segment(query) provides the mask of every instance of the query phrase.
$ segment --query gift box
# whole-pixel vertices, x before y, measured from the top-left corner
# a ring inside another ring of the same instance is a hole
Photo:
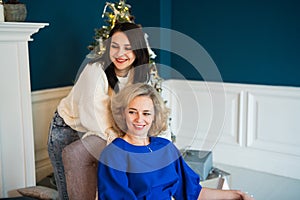
[[[200,176],[200,179],[201,181],[206,180],[209,174],[212,169],[213,164],[212,163],[212,152],[210,151],[192,150],[185,150],[182,155],[187,164]]]

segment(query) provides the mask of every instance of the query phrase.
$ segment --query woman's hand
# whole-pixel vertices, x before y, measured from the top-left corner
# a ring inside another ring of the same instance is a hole
[[[254,199],[253,195],[249,195],[247,192],[243,192],[238,190],[228,190],[231,191],[238,194],[238,195],[241,197],[237,199],[246,200],[254,200]]]
[[[253,196],[241,191],[237,190],[222,190],[206,188],[202,188],[202,189],[198,197],[198,200],[254,200]]]

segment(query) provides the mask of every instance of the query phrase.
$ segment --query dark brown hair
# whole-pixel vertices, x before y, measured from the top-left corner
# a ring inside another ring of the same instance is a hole
[[[110,32],[109,37],[105,42],[106,49],[102,57],[95,61],[104,60],[104,68],[110,87],[114,89],[116,93],[119,91],[118,84],[118,79],[115,73],[115,67],[111,60],[109,55],[111,43],[111,37],[117,32],[123,32],[127,36],[134,54],[135,54],[135,60],[133,63],[133,72],[134,74],[133,79],[133,83],[145,82],[148,81],[150,68],[149,67],[149,54],[143,31],[139,25],[133,23],[126,22],[122,23],[117,23],[114,27]]]

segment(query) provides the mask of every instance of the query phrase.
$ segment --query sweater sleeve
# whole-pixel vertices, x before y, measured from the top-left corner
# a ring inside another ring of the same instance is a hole
[[[192,200],[197,199],[199,195],[202,188],[200,184],[200,179],[198,175],[189,167],[182,157],[180,157],[177,161],[177,172],[179,177],[179,187],[176,192],[175,195],[175,199],[183,199]]]
[[[112,116],[110,110],[110,97],[108,93],[108,87],[109,87],[105,72],[104,71],[99,63],[95,63],[93,64],[88,64],[85,68],[74,86],[68,96],[61,101],[58,107],[59,114],[60,114],[68,125],[74,129],[81,132],[85,132],[84,138],[89,135],[95,135],[99,136],[107,141],[108,135],[108,130],[110,130],[112,126]]]
[[[126,157],[117,155],[111,156],[111,151],[107,150],[109,146],[102,152],[98,167],[97,179],[98,181],[98,200],[119,200],[123,199],[134,200],[138,200],[134,192],[130,189],[127,175],[126,170],[120,170],[114,169],[109,166],[111,162],[114,163],[119,162],[122,167],[126,168]]]

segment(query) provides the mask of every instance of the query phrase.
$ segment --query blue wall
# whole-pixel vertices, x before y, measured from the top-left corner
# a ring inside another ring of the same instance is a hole
[[[87,4],[80,1],[43,1],[43,2],[27,0],[20,1],[26,3],[28,13],[26,21],[31,22],[46,22],[50,24],[47,28],[41,29],[39,33],[33,35],[34,41],[29,43],[30,53],[31,77],[31,84],[32,90],[34,90],[64,86],[72,84],[76,75],[77,69],[80,65],[88,51],[87,46],[92,40],[94,29],[100,25],[101,8],[103,8],[103,3],[96,1],[92,4]]]
[[[188,35],[197,41],[204,47],[216,64],[222,76],[224,82],[231,82],[261,84],[273,85],[300,86],[300,9],[300,1],[296,0],[208,0],[191,0],[186,3],[177,1],[172,1],[172,28],[183,33]],[[183,73],[187,79],[203,79],[198,74],[193,72],[193,67],[183,59],[172,55],[172,66]]]
[[[249,83],[273,85],[300,86],[300,60],[299,56],[300,50],[300,39],[299,35],[300,27],[300,14],[299,10],[300,2],[296,0],[230,0],[226,1],[220,0],[191,0],[187,1],[155,0],[150,1],[132,0],[125,1],[132,5],[132,13],[136,19],[136,23],[140,23],[145,27],[157,27],[161,26],[174,29],[183,33],[194,39],[204,47],[216,64],[225,82]],[[101,15],[106,0],[86,1],[52,1],[46,0],[41,3],[37,1],[27,0],[20,0],[27,5],[28,13],[27,22],[47,22],[51,24],[33,36],[34,41],[29,44],[30,51],[31,81],[32,90],[44,89],[72,85],[78,69],[88,52],[87,46],[93,41],[94,28],[100,28],[104,23]],[[201,75],[194,73],[193,68],[188,62],[176,55],[164,52],[157,54],[164,57],[157,59],[167,63],[171,62],[171,66],[183,74],[186,78],[201,80]]]
[[[102,27],[105,23],[101,17],[106,0],[81,1],[77,0],[71,1],[54,1],[46,0],[42,2],[29,0],[20,0],[27,5],[28,14],[25,22],[36,22],[49,23],[48,27],[41,29],[38,33],[33,35],[34,41],[29,43],[31,84],[32,91],[41,89],[45,89],[72,85],[75,79],[78,70],[85,57],[89,52],[87,46],[93,41],[94,33],[94,29]],[[159,26],[160,23],[159,7],[160,0],[152,0],[145,10],[145,2],[138,0],[125,1],[132,5],[132,13],[136,18],[135,22],[147,26]],[[109,2],[119,2],[117,0]]]

